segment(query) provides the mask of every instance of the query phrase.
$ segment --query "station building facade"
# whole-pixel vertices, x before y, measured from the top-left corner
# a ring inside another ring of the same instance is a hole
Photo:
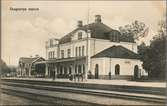
[[[78,27],[60,39],[52,38],[54,39],[49,39],[46,43],[46,60],[42,62],[38,62],[37,65],[44,64],[45,64],[45,75],[50,77],[54,74],[58,78],[67,78],[69,74],[76,74],[81,73],[83,74],[85,79],[89,78],[104,79],[119,79],[126,78],[139,77],[148,74],[143,70],[142,65],[142,60],[141,62],[137,53],[137,44],[131,36],[127,36],[121,35],[121,33],[117,30],[111,28],[103,23],[100,15],[96,15],[95,17],[95,21],[92,23],[85,25],[83,25],[82,21],[78,21],[77,26]]]

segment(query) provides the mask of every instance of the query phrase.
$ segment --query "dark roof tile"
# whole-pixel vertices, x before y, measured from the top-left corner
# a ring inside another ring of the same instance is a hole
[[[29,57],[31,58],[27,57],[21,57],[19,60],[19,62],[27,63],[31,63],[36,60],[36,59],[41,58],[44,60],[42,57],[35,57],[33,58]]]
[[[92,56],[92,58],[107,57],[114,58],[118,58],[133,59],[139,59],[139,55],[133,52],[134,51],[129,51],[131,50],[124,48],[126,47],[120,46],[113,46],[104,50],[99,53],[95,54],[97,55]]]
[[[60,43],[63,44],[61,43],[66,43],[71,41],[71,37],[76,31],[81,30],[87,31],[89,28],[91,31],[91,38],[103,39],[110,40],[110,39],[112,35],[116,35],[119,36],[120,40],[119,38],[120,41],[129,42],[134,42],[134,39],[129,37],[125,37],[122,35],[121,34],[119,31],[113,29],[106,25],[102,23],[90,23],[92,24],[85,25],[82,27],[77,28],[60,39]]]

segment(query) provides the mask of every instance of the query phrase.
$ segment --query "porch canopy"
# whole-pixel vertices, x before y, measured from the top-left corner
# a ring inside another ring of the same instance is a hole
[[[35,63],[37,64],[46,63],[57,63],[66,62],[75,61],[79,60],[86,59],[86,56],[81,56],[83,57],[71,57],[67,58],[55,59],[50,59],[45,61],[39,62]]]
[[[83,73],[84,75],[85,71],[85,66],[86,56],[81,56],[79,57],[71,57],[67,58],[55,59],[51,59],[39,62],[35,62],[37,63],[35,64],[38,68],[41,64],[43,66],[44,64],[45,68],[45,75],[51,77],[52,77],[53,74],[57,74],[55,75],[59,78],[68,78],[68,74],[73,73]],[[55,73],[52,72],[56,71],[55,72]]]

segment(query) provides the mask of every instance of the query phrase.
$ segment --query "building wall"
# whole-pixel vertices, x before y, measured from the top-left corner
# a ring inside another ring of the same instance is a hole
[[[46,58],[49,59],[49,52],[55,51],[54,52],[54,58],[56,58],[60,59],[61,57],[61,50],[64,50],[64,58],[68,58],[68,53],[67,52],[69,48],[71,52],[70,55],[71,53],[70,57],[76,57],[76,47],[78,47],[78,54],[79,52],[79,46],[81,49],[81,56],[86,56],[86,47],[87,43],[86,39],[80,39],[82,40],[77,40],[63,44],[56,45],[53,47],[48,47],[46,50]],[[82,55],[82,48],[84,45],[84,55]]]
[[[104,58],[92,58],[91,61],[91,69],[93,76],[95,72],[95,67],[97,63],[99,66],[99,75],[109,75],[110,70],[111,71],[111,75],[115,75],[115,67],[118,63],[120,67],[120,75],[132,75],[133,77],[134,73],[134,69],[135,65],[138,65],[142,72],[140,73],[143,75],[147,75],[147,74],[142,67],[142,62],[139,60],[132,59],[128,59],[112,58],[108,58],[102,57]]]
[[[47,49],[46,50],[46,55],[47,53],[46,58],[49,59],[49,52],[54,52],[54,54],[53,58],[58,58],[58,45],[55,46]]]
[[[46,51],[47,56],[45,57],[48,59],[49,52],[55,51],[54,52],[54,57],[52,58],[61,58],[61,50],[64,50],[64,58],[65,58],[69,57],[67,55],[67,49],[70,49],[71,51],[71,57],[75,57],[76,55],[76,47],[80,47],[84,46],[84,53],[86,57],[87,38],[87,36],[91,36],[85,32],[86,31],[80,30],[76,32],[75,32],[72,37],[72,41],[64,44],[55,44],[54,46],[50,47],[47,48]],[[136,43],[124,42],[112,42],[109,40],[97,39],[93,38],[89,38],[90,46],[90,52],[88,52],[89,56],[92,56],[102,51],[103,51],[103,50],[115,45],[120,45],[136,53],[137,53],[137,45]],[[78,33],[81,32],[82,32],[82,39],[78,40]]]
[[[65,58],[69,57],[67,55],[67,50],[70,49],[71,51],[71,57],[76,57],[76,47],[79,47],[77,48],[81,47],[81,49],[83,45],[85,50],[84,51],[84,55],[86,55],[86,41],[84,38],[83,40],[79,40],[75,41],[69,43],[61,44],[60,45],[59,58],[61,58],[61,50],[64,50],[64,58]],[[79,54],[79,49],[78,52]],[[82,53],[82,50],[81,51]]]

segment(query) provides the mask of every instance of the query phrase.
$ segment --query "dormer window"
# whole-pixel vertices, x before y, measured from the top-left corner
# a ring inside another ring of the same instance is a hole
[[[78,40],[82,39],[82,32],[78,32]]]

